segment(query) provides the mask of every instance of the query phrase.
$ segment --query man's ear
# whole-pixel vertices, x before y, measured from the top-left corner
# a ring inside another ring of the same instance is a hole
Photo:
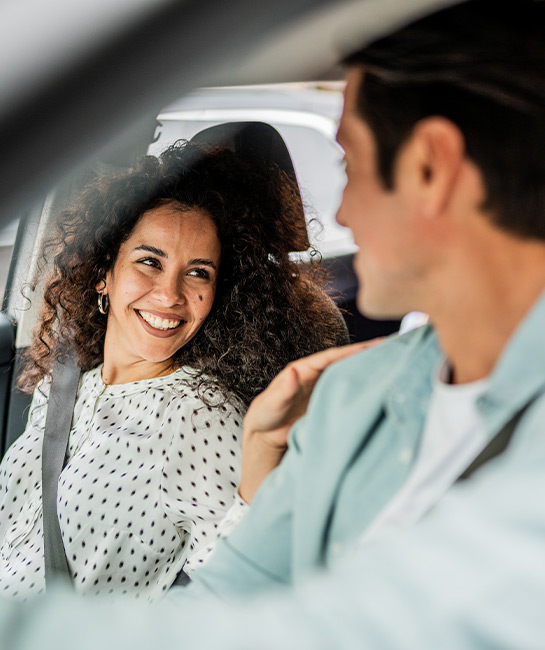
[[[426,217],[433,218],[443,213],[448,206],[455,190],[457,182],[465,160],[465,139],[459,128],[451,121],[442,117],[430,117],[422,120],[415,125],[411,139],[412,169],[412,177],[417,186],[421,214]]]

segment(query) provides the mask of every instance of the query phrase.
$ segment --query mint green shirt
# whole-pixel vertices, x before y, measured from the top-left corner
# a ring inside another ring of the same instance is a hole
[[[332,565],[353,546],[366,528],[401,487],[409,474],[423,431],[435,373],[442,357],[433,328],[426,326],[340,362],[327,371],[314,392],[307,416],[292,431],[290,449],[280,467],[271,475],[258,494],[249,513],[230,537],[219,545],[213,559],[194,576],[195,584],[188,593],[208,590],[227,598],[266,589],[276,584],[287,585],[297,583],[319,567]],[[542,299],[509,343],[490,378],[487,389],[476,402],[486,440],[492,439],[521,407],[545,388],[545,303]],[[522,432],[529,415],[519,424]]]

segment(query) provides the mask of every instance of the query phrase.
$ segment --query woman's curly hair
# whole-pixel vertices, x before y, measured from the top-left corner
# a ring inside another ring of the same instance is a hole
[[[68,344],[76,350],[82,371],[88,371],[102,362],[107,318],[98,312],[96,286],[114,266],[121,244],[127,239],[143,213],[166,203],[179,204],[181,211],[195,208],[205,210],[215,223],[221,247],[221,257],[216,294],[212,310],[198,333],[173,356],[173,367],[190,366],[196,370],[195,381],[201,395],[206,400],[207,388],[218,387],[224,396],[234,393],[247,405],[287,363],[299,357],[346,341],[346,331],[338,310],[322,289],[324,279],[322,267],[317,263],[299,263],[291,260],[289,253],[306,240],[301,200],[295,184],[280,170],[248,163],[232,151],[189,142],[172,146],[158,157],[146,156],[130,171],[92,180],[84,189],[74,205],[59,215],[57,234],[45,245],[44,256],[54,250],[54,269],[46,284],[41,315],[19,384],[22,391],[31,392],[41,379],[51,373],[53,362]]]

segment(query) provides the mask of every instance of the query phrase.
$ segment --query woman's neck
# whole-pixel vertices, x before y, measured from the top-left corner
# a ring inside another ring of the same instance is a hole
[[[102,380],[107,385],[120,384],[166,376],[172,373],[176,369],[171,358],[161,362],[151,362],[144,360],[139,360],[133,364],[129,363],[121,364],[113,362],[105,356],[104,364],[102,370]]]

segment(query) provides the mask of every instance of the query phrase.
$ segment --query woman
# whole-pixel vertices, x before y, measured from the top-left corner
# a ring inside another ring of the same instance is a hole
[[[130,172],[90,182],[75,205],[60,216],[59,233],[47,249],[56,251],[54,269],[45,290],[40,321],[20,384],[34,395],[26,432],[9,450],[0,468],[0,594],[24,598],[44,590],[42,506],[41,501],[41,449],[52,365],[67,342],[75,351],[83,372],[74,409],[67,463],[59,478],[57,509],[67,558],[76,590],[87,593],[124,592],[155,599],[169,587],[180,570],[191,573],[217,535],[217,525],[235,499],[239,475],[241,414],[249,403],[288,361],[343,340],[344,332],[336,311],[321,289],[317,269],[290,262],[289,251],[300,237],[300,198],[296,187],[281,172],[250,163],[230,151],[189,143],[166,150],[159,158],[146,157]]]

